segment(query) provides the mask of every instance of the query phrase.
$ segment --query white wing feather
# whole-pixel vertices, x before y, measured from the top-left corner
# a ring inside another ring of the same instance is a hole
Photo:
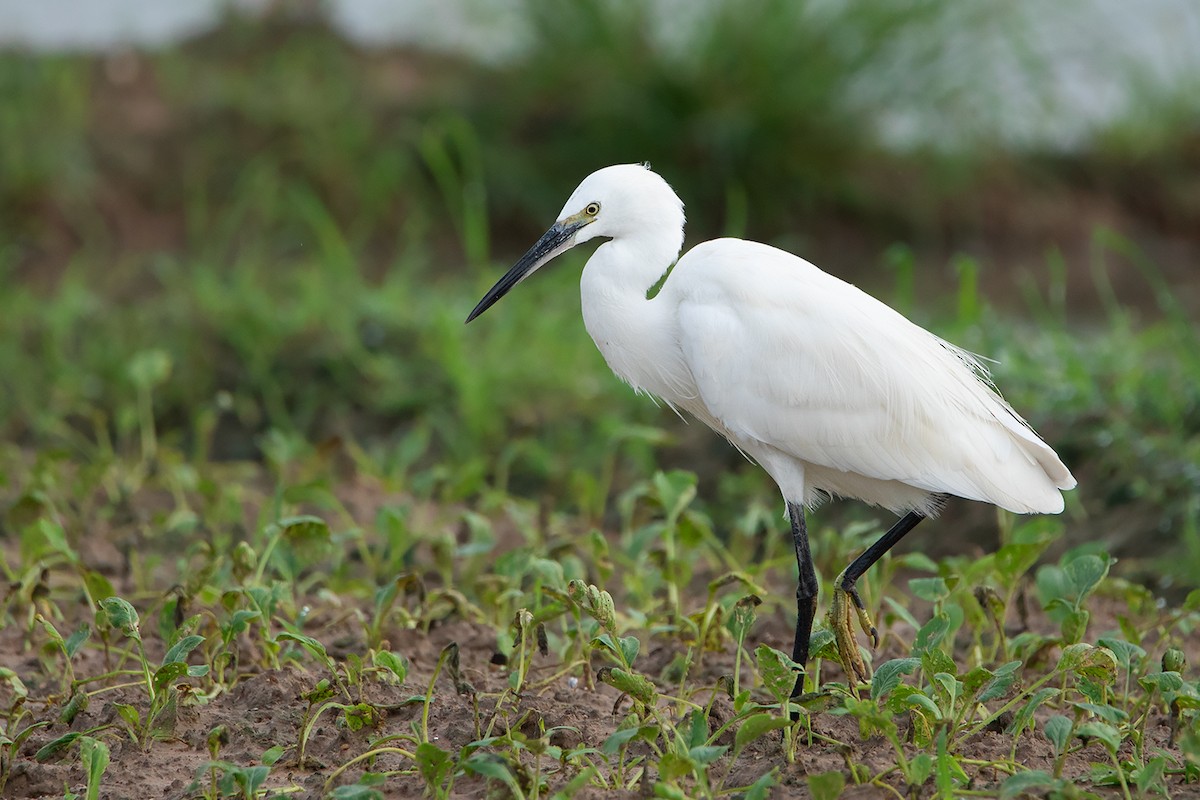
[[[931,493],[944,493],[989,502],[1019,513],[1062,511],[1061,490],[1076,484],[1059,458],[981,377],[982,368],[972,356],[945,342],[857,288],[784,251],[744,240],[724,239],[699,245],[678,262],[664,289],[678,306],[679,344],[706,412],[723,426],[732,440],[752,452],[761,444],[801,461],[813,488],[837,494],[849,494],[890,507],[898,504],[886,490],[870,497],[872,482],[897,482]]]

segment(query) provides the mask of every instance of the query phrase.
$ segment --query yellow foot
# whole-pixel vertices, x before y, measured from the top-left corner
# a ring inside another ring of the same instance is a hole
[[[842,665],[848,677],[864,683],[869,680],[866,666],[860,654],[851,623],[851,613],[856,614],[860,628],[871,637],[873,647],[878,646],[878,633],[857,592],[853,587],[848,591],[842,587],[844,574],[839,576],[835,582],[834,596],[828,615],[828,624],[835,637],[835,642]]]

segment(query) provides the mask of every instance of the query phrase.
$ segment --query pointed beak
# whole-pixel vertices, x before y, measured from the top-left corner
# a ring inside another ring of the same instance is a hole
[[[591,220],[572,217],[554,224],[521,259],[485,294],[466,319],[467,324],[482,314],[522,280],[558,255],[573,247],[576,232]]]

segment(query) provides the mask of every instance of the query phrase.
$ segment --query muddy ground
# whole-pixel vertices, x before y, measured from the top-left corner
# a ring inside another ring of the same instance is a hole
[[[88,685],[91,689],[128,684],[99,693],[69,725],[59,720],[62,705],[56,661],[38,653],[47,638],[16,623],[0,630],[0,667],[12,668],[29,688],[29,721],[50,721],[19,746],[2,796],[9,798],[60,798],[67,791],[83,794],[86,779],[75,749],[57,758],[34,759],[41,748],[69,731],[90,731],[111,747],[111,763],[104,777],[101,798],[187,798],[204,796],[213,730],[224,728],[219,758],[241,767],[258,765],[269,748],[285,748],[264,784],[281,796],[322,797],[331,774],[380,737],[409,732],[423,714],[421,701],[444,647],[455,642],[460,649],[461,677],[474,688],[475,696],[459,694],[443,669],[430,707],[429,728],[436,744],[452,752],[475,740],[494,721],[497,732],[511,725],[529,735],[556,728],[549,741],[566,749],[581,745],[599,747],[623,719],[628,707],[615,689],[600,682],[589,688],[586,675],[565,675],[497,709],[508,676],[497,655],[495,628],[449,613],[426,630],[385,627],[386,643],[409,659],[412,665],[403,686],[368,680],[364,696],[382,712],[374,724],[354,732],[338,724],[331,712],[313,726],[303,767],[296,763],[295,748],[310,704],[303,698],[327,672],[311,658],[275,671],[243,666],[231,687],[203,699],[195,695],[179,703],[172,735],[143,744],[133,741],[120,724],[118,703],[145,707],[145,689],[125,676]],[[862,739],[852,718],[823,713],[813,717],[813,732],[848,744],[847,750],[819,741],[799,748],[796,763],[786,763],[778,735],[760,738],[733,764],[719,763],[716,770],[730,770],[725,786],[746,786],[771,769],[780,769],[774,797],[810,797],[806,777],[858,764],[877,775],[896,762],[890,744],[879,735]],[[311,608],[305,632],[327,645],[336,661],[368,654],[362,625],[348,608],[362,601],[318,593],[306,599]],[[84,562],[104,574],[123,595],[152,606],[170,582],[149,591],[129,584],[116,543],[131,533],[113,525],[82,548]],[[788,575],[778,574],[771,587],[780,602],[768,603],[750,635],[750,649],[761,642],[787,652],[791,641]],[[64,632],[91,618],[91,610],[71,587],[71,569],[64,568],[44,577]],[[647,675],[658,675],[682,648],[679,641],[643,634],[639,668]],[[1016,745],[1016,761],[1030,768],[1053,771],[1053,748],[1040,732],[1023,734]],[[1013,739],[991,730],[966,743],[960,755],[981,761],[1007,758]],[[732,646],[707,654],[688,684],[710,687],[734,669]],[[885,633],[874,663],[908,654],[914,631],[895,623]],[[1099,595],[1093,604],[1092,632],[1117,629],[1116,613],[1128,613],[1123,601]],[[100,647],[86,647],[73,662],[78,678],[105,674],[114,664]],[[423,797],[426,785],[417,774],[392,776],[381,789],[388,798]],[[454,797],[507,796],[501,785],[465,775],[454,784]],[[1098,743],[1068,759],[1063,775],[1081,777],[1108,757]],[[1147,730],[1147,748],[1166,747],[1171,728],[1165,712],[1152,715]],[[360,486],[345,493],[356,495],[356,516],[395,499]],[[844,798],[895,798],[893,790],[871,785],[853,786],[850,780]],[[551,655],[536,655],[532,681],[552,675],[560,663]],[[988,791],[1006,776],[984,767],[973,775],[976,790]],[[403,757],[383,754],[372,766],[377,772],[412,768]],[[163,644],[144,622],[148,657],[161,659]],[[684,598],[684,608],[701,608],[705,601],[705,580],[695,581],[695,595]],[[641,789],[626,792],[585,789],[579,796],[647,796]],[[551,787],[561,786],[573,773],[549,765]],[[334,779],[332,786],[353,782],[362,772],[355,766]],[[728,698],[716,699],[716,720],[733,714]],[[1035,612],[1028,624],[1049,634],[1054,627]],[[843,681],[839,666],[824,664],[824,678]],[[1189,663],[1200,663],[1200,642],[1192,641]],[[4,544],[9,564],[18,559],[10,536]],[[239,652],[253,654],[254,644],[242,638]],[[909,796],[932,796],[931,784]],[[436,509],[420,515],[436,526]],[[901,792],[909,791],[894,775],[889,780]],[[6,708],[14,701],[7,689],[2,696]],[[1197,789],[1180,785],[1178,798]],[[921,750],[909,743],[909,756]]]

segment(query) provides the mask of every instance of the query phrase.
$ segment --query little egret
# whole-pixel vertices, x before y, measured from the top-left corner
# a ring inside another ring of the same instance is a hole
[[[851,627],[852,614],[877,646],[878,634],[855,587],[858,578],[923,519],[936,513],[949,495],[995,504],[1014,513],[1059,513],[1065,508],[1061,492],[1077,484],[1059,457],[990,386],[984,368],[973,356],[928,332],[878,300],[796,256],[763,244],[728,237],[700,244],[679,259],[685,220],[682,202],[664,179],[644,165],[615,165],[593,172],[574,191],[554,225],[483,297],[465,321],[473,321],[522,280],[569,248],[592,239],[606,239],[588,260],[580,280],[585,327],[614,373],[632,386],[698,418],[763,467],[779,486],[788,512],[799,573],[793,659],[802,665],[807,661],[818,588],[806,530],[805,509],[833,496],[856,498],[904,516],[837,577],[829,619],[843,666],[851,678],[868,679]],[[670,274],[655,297],[648,293],[669,269]]]

